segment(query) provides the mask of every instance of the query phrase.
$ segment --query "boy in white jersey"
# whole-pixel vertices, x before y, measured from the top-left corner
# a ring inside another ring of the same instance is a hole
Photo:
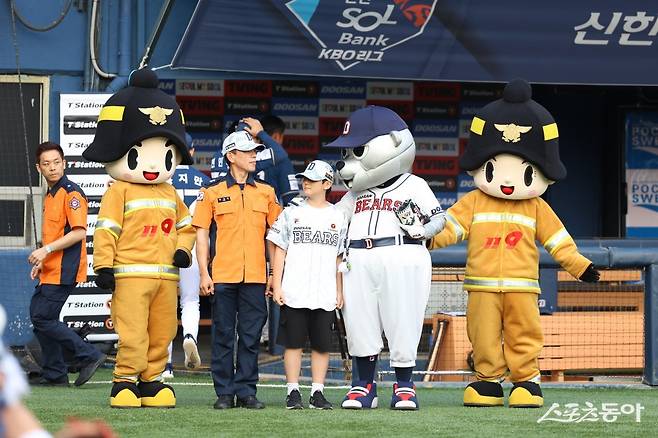
[[[329,361],[329,349],[331,345],[331,328],[335,318],[334,310],[343,306],[341,274],[336,270],[340,261],[347,229],[347,222],[342,212],[326,200],[326,194],[331,188],[334,177],[333,170],[327,162],[317,160],[310,163],[304,172],[295,176],[303,178],[303,191],[307,198],[301,205],[286,207],[268,233],[267,239],[276,245],[273,260],[273,287],[274,301],[282,307],[278,343],[285,346],[284,361],[288,392],[286,409],[302,409],[302,401],[299,385],[302,351],[308,336],[310,340],[311,350],[312,385],[309,409],[332,409],[332,405],[323,395],[324,383]]]

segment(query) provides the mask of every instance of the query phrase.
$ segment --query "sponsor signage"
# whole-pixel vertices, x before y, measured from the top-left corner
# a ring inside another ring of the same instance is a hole
[[[319,104],[317,99],[304,99],[282,98],[273,98],[271,107],[272,109],[272,113],[281,116],[286,115],[309,116],[318,116],[318,108]]]
[[[94,278],[93,265],[93,236],[100,206],[100,198],[105,192],[111,179],[106,173],[103,164],[85,161],[80,155],[94,139],[96,121],[103,105],[111,94],[61,94],[60,99],[60,139],[67,161],[66,173],[68,178],[80,186],[88,198],[87,235],[85,242],[87,249],[87,275],[89,279]],[[91,329],[88,339],[94,341],[118,339],[113,331],[111,321],[108,325],[110,311],[106,304],[111,296],[107,291],[97,288],[92,279],[78,285],[66,300],[59,318],[72,328],[82,328],[86,323]],[[160,87],[168,83],[161,82]]]
[[[428,177],[432,175],[455,176],[458,174],[459,170],[457,158],[450,158],[430,156],[417,156],[413,164],[413,173],[423,177]]]
[[[658,237],[658,111],[634,111],[627,113],[625,127],[627,207],[626,228],[627,237],[652,238]]]
[[[194,80],[180,79],[175,81],[175,94],[178,96],[203,96],[208,97],[212,96],[219,97],[224,97],[224,80]]]
[[[221,116],[224,112],[224,102],[222,97],[208,96],[177,96],[176,99],[185,117],[202,116]]]
[[[318,83],[314,81],[310,82],[298,81],[272,81],[272,95],[279,97],[309,98],[317,98],[318,94]]]

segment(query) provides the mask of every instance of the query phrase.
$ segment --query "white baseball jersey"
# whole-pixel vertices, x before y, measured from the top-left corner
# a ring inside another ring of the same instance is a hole
[[[286,251],[286,255],[282,283],[282,290],[287,306],[295,308],[320,309],[332,311],[336,308],[336,257],[342,253],[347,229],[347,222],[341,210],[330,204],[323,208],[318,208],[304,203],[298,206],[287,206],[269,230],[267,239]]]
[[[403,240],[398,237],[396,245],[376,246],[370,249],[362,248],[347,248],[348,258],[351,269],[343,274],[344,312],[349,352],[352,356],[363,357],[379,354],[383,346],[381,332],[385,333],[390,351],[390,362],[393,367],[414,367],[422,329],[424,314],[431,286],[431,257],[423,244],[400,244]],[[384,188],[373,188],[356,193],[348,192],[337,205],[351,218],[348,233],[348,242],[366,238],[378,239],[405,235],[394,212],[406,199],[412,199],[428,219],[442,213],[440,204],[426,182],[417,176],[405,173],[389,186]]]
[[[356,193],[347,192],[337,205],[351,219],[348,234],[349,241],[366,238],[377,238],[404,235],[403,231],[400,227],[395,212],[405,200],[411,199],[417,204],[421,211],[428,219],[442,212],[439,202],[425,180],[412,174],[405,173],[399,177],[396,182],[385,188],[373,188]]]

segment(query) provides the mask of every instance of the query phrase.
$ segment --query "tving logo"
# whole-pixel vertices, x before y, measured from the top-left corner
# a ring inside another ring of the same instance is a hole
[[[318,59],[333,60],[342,70],[346,70],[362,62],[382,62],[386,51],[422,34],[434,10],[437,0],[391,0],[347,1],[338,3],[334,0],[290,0],[285,5],[284,11],[293,24],[303,26],[309,39],[316,42],[320,49]]]

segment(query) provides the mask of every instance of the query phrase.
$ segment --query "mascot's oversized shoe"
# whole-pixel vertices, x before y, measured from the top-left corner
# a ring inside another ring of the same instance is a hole
[[[113,408],[139,408],[142,406],[141,395],[139,390],[136,384],[131,382],[115,382],[112,387],[110,401],[110,406]]]
[[[171,386],[158,381],[151,382],[140,382],[138,386],[141,394],[141,407],[166,408],[174,408],[176,404],[175,392]]]
[[[509,407],[514,408],[538,408],[543,406],[543,397],[540,385],[534,382],[526,381],[524,382],[520,382],[514,383],[514,385],[510,392],[508,402]]]
[[[369,383],[365,381],[358,381],[353,384],[342,403],[342,408],[347,409],[373,409],[377,408],[378,402],[376,383],[373,382]]]
[[[393,393],[390,408],[396,410],[419,410],[418,401],[416,396],[415,385],[411,382],[396,382],[393,387]]]
[[[477,381],[468,385],[464,392],[463,402],[464,406],[479,407],[485,407],[504,406],[504,396],[502,386],[499,382]]]

